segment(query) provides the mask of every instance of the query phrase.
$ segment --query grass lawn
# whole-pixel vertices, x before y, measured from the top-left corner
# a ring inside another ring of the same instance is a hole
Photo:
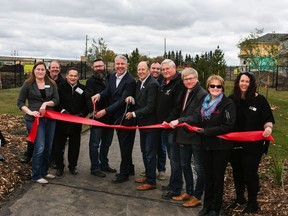
[[[276,123],[274,126],[272,134],[275,140],[275,143],[271,143],[269,151],[269,154],[277,155],[281,159],[288,159],[288,99],[288,91],[275,91],[275,89],[267,89],[262,88],[259,92],[265,96],[268,95],[268,100],[270,104],[275,106],[276,108],[273,112]],[[19,88],[12,89],[8,89],[0,90],[0,114],[8,114],[25,115],[17,108],[17,99],[19,92]],[[232,81],[226,81],[226,87],[225,91],[226,95],[230,95],[233,83]],[[86,129],[90,126],[84,126],[83,129]],[[85,84],[85,81],[81,81],[81,83]]]

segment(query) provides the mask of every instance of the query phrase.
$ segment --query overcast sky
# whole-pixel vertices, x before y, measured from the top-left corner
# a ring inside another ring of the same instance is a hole
[[[88,48],[92,43],[92,39],[104,38],[109,49],[119,54],[128,53],[138,48],[140,53],[152,57],[163,55],[164,49],[164,38],[166,38],[166,50],[181,50],[184,55],[189,52],[192,56],[215,50],[218,45],[225,54],[225,59],[228,65],[239,65],[237,44],[241,39],[246,37],[256,29],[264,29],[264,33],[288,33],[288,2],[284,0],[210,0],[203,1],[189,0],[141,0],[37,0],[2,0],[0,4],[1,11],[0,16],[0,55],[11,55],[15,49],[20,56],[49,57],[79,59],[85,52],[85,39],[88,34]]]

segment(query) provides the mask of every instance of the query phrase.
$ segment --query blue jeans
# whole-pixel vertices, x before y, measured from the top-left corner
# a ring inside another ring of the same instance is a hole
[[[171,173],[168,186],[170,192],[176,194],[180,194],[182,189],[183,182],[182,177],[182,172],[180,164],[180,160],[179,155],[180,157],[179,151],[180,151],[179,147],[180,146],[173,142],[173,134],[174,134],[173,130],[166,130],[164,129],[162,133],[162,140],[164,144],[165,144],[167,149],[168,157],[170,159]]]
[[[186,193],[192,196],[194,195],[194,182],[192,169],[191,165],[192,151],[191,145],[187,144],[183,145],[179,145],[180,151],[179,150],[180,156],[180,161],[181,169],[182,169],[185,181],[186,189]]]
[[[157,159],[157,168],[158,172],[165,172],[166,170],[166,146],[163,142],[162,137],[162,129],[161,131],[157,133],[157,137],[159,144],[158,142],[158,147],[156,155]]]
[[[36,138],[34,144],[34,149],[32,159],[32,180],[35,181],[41,178],[46,176],[48,173],[50,162],[50,154],[51,152],[54,135],[55,128],[56,124],[56,121],[52,119],[42,117],[42,118],[39,119],[39,124]],[[29,133],[30,133],[32,127],[33,121],[26,120],[26,126]]]
[[[196,184],[194,184],[194,192],[193,196],[197,198],[197,199],[201,199],[202,195],[203,195],[205,182],[204,166],[203,157],[204,159],[204,154],[203,149],[199,146],[201,145],[193,144],[191,145],[191,149],[193,157],[193,162],[195,167],[196,175],[197,175]]]
[[[109,166],[108,153],[113,139],[114,129],[98,127],[91,127],[90,130],[89,151],[90,159],[91,163],[91,167],[90,169],[91,171],[100,170],[100,168],[108,168]],[[98,151],[99,147],[100,146],[100,152]],[[100,142],[101,143],[101,147],[100,144]]]
[[[157,137],[157,131],[149,132],[144,132],[140,130],[140,144],[143,160],[146,173],[146,178],[147,178],[146,182],[149,184],[154,185],[156,184],[156,154],[158,147],[158,143],[156,139]]]

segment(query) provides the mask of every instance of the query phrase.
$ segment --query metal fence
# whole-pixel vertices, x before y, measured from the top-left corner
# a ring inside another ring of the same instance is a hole
[[[270,87],[274,88],[279,91],[288,91],[288,67],[286,66],[277,66],[274,71],[253,71],[253,73],[257,82],[257,84],[261,87]],[[226,80],[231,80],[231,81],[235,80],[237,76],[239,73],[247,71],[247,68],[245,67],[234,66],[230,66],[226,68]]]
[[[37,59],[17,59],[13,60],[9,59],[0,59],[0,89],[16,88],[21,86],[28,75],[27,68],[29,65],[31,70]],[[267,86],[275,88],[282,91],[288,91],[288,66],[278,66],[275,71],[262,71],[260,72],[254,71],[255,76],[259,83],[258,84],[262,86]],[[77,61],[59,60],[61,67],[61,73],[64,78],[66,72],[69,67],[77,67],[80,75],[80,79],[86,79],[90,77],[93,72],[90,64],[86,62],[82,61]],[[235,80],[238,74],[248,69],[238,66],[228,66],[226,69],[226,75],[225,79],[231,81]],[[110,61],[107,65],[108,71],[113,71],[114,67],[114,63]],[[48,66],[52,59],[42,59],[41,61],[45,62]]]
[[[25,60],[14,60],[0,59],[0,89],[4,89],[20,87],[31,71],[27,71],[27,67],[31,70],[36,61],[36,60],[31,61],[31,59]],[[65,77],[65,74],[68,68],[73,66],[74,67],[78,68],[80,79],[86,79],[86,78],[91,76],[92,72],[91,65],[89,65],[85,62],[81,61],[61,61],[60,59],[61,70],[60,72],[63,77]],[[48,66],[51,61],[52,60],[42,60]]]

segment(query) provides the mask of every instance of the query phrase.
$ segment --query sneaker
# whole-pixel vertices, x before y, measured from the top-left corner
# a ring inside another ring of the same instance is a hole
[[[54,179],[55,177],[55,176],[51,174],[48,174],[44,177],[50,179]]]
[[[77,175],[78,174],[78,170],[77,167],[69,167],[69,170],[72,175]]]
[[[64,169],[57,169],[56,171],[56,175],[59,177],[63,176],[64,172]]]
[[[48,184],[49,183],[46,179],[42,178],[41,178],[37,180],[34,180],[32,181],[40,184]]]
[[[159,172],[157,178],[159,180],[166,180],[165,172]]]
[[[143,170],[140,174],[140,176],[146,177],[144,176],[146,176],[146,172],[144,171]]]

